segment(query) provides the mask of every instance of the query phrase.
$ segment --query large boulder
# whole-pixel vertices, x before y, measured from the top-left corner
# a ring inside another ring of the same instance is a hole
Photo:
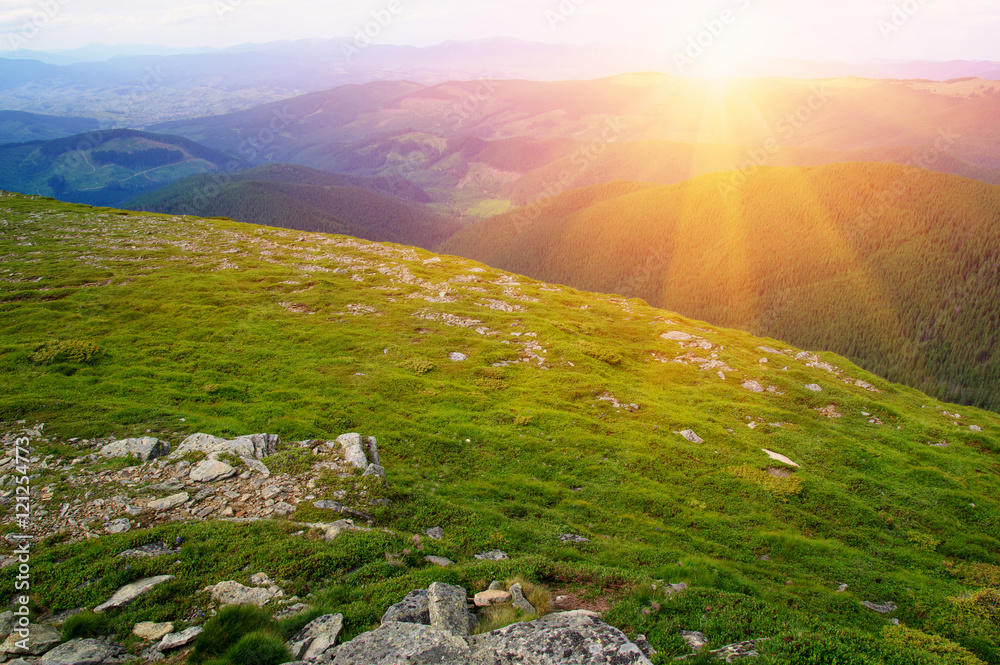
[[[523,589],[520,583],[516,583],[509,588],[514,607],[520,610],[526,615],[530,615],[537,614],[537,610],[526,598],[523,592]]]
[[[41,661],[42,665],[97,665],[124,653],[124,649],[119,645],[106,640],[89,638],[77,638],[68,641],[54,648],[43,655]]]
[[[535,621],[514,624],[470,639],[474,657],[469,659],[468,663],[531,663],[535,665],[563,665],[567,663],[594,665],[651,665],[651,661],[620,631],[602,621],[596,613],[578,610],[548,615]]]
[[[436,628],[446,631],[455,635],[466,636],[470,634],[471,617],[468,610],[467,601],[467,594],[464,588],[439,582],[433,582],[428,589],[428,602],[431,625]]]
[[[287,645],[294,658],[298,660],[309,660],[317,658],[333,646],[343,626],[343,616],[339,614],[332,614],[319,617],[308,624],[288,641]]]
[[[190,498],[189,494],[184,492],[173,495],[152,501],[147,504],[147,508],[157,511],[167,510],[183,504]]]
[[[234,476],[237,472],[235,468],[224,462],[216,460],[206,459],[197,463],[190,473],[190,479],[197,482],[210,482],[227,478]]]
[[[174,575],[162,575],[153,577],[144,578],[124,586],[119,589],[108,600],[94,608],[94,612],[100,613],[109,609],[117,608],[125,605],[150,591],[155,587],[161,584],[174,579]]]
[[[240,457],[248,457],[258,459],[262,459],[274,453],[280,444],[280,439],[277,435],[269,434],[256,434],[237,437],[233,439],[225,439],[202,433],[196,433],[183,440],[171,457],[175,458],[191,452],[202,452],[209,455],[214,454],[230,453]]]
[[[200,626],[191,626],[180,632],[165,634],[156,646],[156,650],[163,652],[182,647],[191,643],[205,630]]]
[[[430,625],[429,602],[427,590],[419,589],[409,592],[403,600],[393,605],[386,611],[381,620],[382,625],[392,622],[400,622]]]
[[[336,443],[340,446],[342,455],[346,461],[356,468],[364,470],[367,469],[369,463],[364,448],[364,443],[360,434],[354,433],[348,433],[340,436],[336,439]]]
[[[174,631],[174,622],[152,622],[146,621],[135,624],[131,633],[142,639],[148,641],[158,641],[166,635]]]
[[[256,587],[247,587],[234,581],[223,581],[204,589],[209,592],[212,599],[219,602],[223,605],[250,604],[261,607],[273,599],[284,596],[284,592],[274,584],[268,588]]]
[[[471,663],[469,646],[463,638],[433,627],[414,623],[390,622],[371,632],[365,633],[337,648],[331,661],[333,665],[410,665],[414,663]]]
[[[29,655],[42,655],[56,646],[62,639],[59,631],[47,625],[29,623],[25,628],[14,628],[0,647],[0,652],[4,652],[10,657]]]
[[[144,462],[168,455],[171,447],[169,443],[150,437],[141,437],[118,440],[103,446],[99,453],[106,457],[137,457]]]

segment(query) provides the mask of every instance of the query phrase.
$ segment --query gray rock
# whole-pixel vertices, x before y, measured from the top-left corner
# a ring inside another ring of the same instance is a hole
[[[14,617],[13,612],[8,610],[0,613],[0,640],[4,640],[10,633],[14,625]]]
[[[474,597],[474,604],[478,607],[487,607],[498,604],[506,603],[512,601],[512,594],[507,591],[498,589],[494,590],[488,590],[477,593]]]
[[[702,648],[708,644],[707,637],[702,633],[698,631],[680,631],[680,636],[692,651],[699,652]]]
[[[355,467],[361,469],[366,469],[368,466],[368,460],[364,451],[362,439],[361,435],[356,433],[350,433],[339,436],[336,440],[341,448],[342,454],[345,460]]]
[[[651,659],[658,653],[649,642],[645,635],[640,634],[636,636],[635,644],[646,657]]]
[[[381,620],[382,625],[394,622],[412,623],[426,625],[431,625],[429,610],[428,590],[418,589],[408,593],[402,601],[393,605],[386,611]]]
[[[190,498],[189,494],[185,492],[181,492],[170,496],[152,501],[147,504],[147,508],[157,511],[167,510],[183,504]]]
[[[334,645],[343,625],[343,616],[339,614],[331,614],[317,618],[307,625],[288,641],[287,646],[296,660],[310,660],[318,657]]]
[[[118,440],[103,446],[100,451],[101,455],[107,457],[137,457],[144,462],[168,455],[170,451],[170,444],[151,437],[143,437]]]
[[[572,534],[564,534],[557,537],[561,542],[566,543],[574,542],[575,543],[583,543],[590,542],[590,540],[584,537],[578,535]]]
[[[126,585],[117,590],[108,600],[94,608],[94,612],[99,613],[111,609],[123,606],[152,590],[156,586],[174,579],[174,575],[161,575],[153,577],[144,578],[132,583]]]
[[[548,615],[535,621],[517,623],[470,639],[474,654],[469,663],[530,663],[534,665],[564,665],[570,663],[592,665],[651,665],[650,659],[620,631],[602,621],[595,613],[578,610]]]
[[[183,481],[172,478],[162,482],[150,485],[142,489],[141,491],[155,493],[173,492],[175,493],[184,489],[185,485]]]
[[[429,538],[437,540],[443,539],[445,534],[444,530],[439,526],[433,527],[426,530],[425,533]]]
[[[970,425],[970,431],[975,432],[981,432],[983,431],[981,427],[976,425]]]
[[[807,384],[809,385],[805,385],[805,388],[813,392],[822,392],[823,388],[817,384]]]
[[[463,362],[467,360],[467,356],[459,352],[453,352],[449,354],[449,359],[453,362]]]
[[[177,553],[180,549],[171,549],[166,544],[161,541],[151,543],[123,551],[118,555],[124,557],[146,557],[151,558],[170,553]]]
[[[382,466],[375,464],[369,464],[362,476],[374,476],[382,478],[385,478],[386,473],[384,468]]]
[[[499,561],[508,559],[510,557],[504,551],[497,549],[494,550],[480,553],[475,555],[476,559],[482,560]]]
[[[248,468],[261,474],[264,478],[268,478],[271,475],[268,467],[259,460],[252,457],[244,456],[240,459]]]
[[[881,614],[888,614],[898,609],[897,604],[890,602],[886,602],[878,604],[868,601],[862,601],[861,604],[871,610]]]
[[[148,641],[159,641],[166,635],[174,631],[174,624],[171,622],[165,622],[159,623],[146,621],[135,624],[132,631],[133,634],[142,639]]]
[[[257,434],[243,436],[228,440],[201,433],[197,433],[186,438],[178,447],[171,457],[176,458],[190,452],[203,452],[207,454],[220,453],[231,453],[239,457],[251,457],[257,459],[262,459],[274,453],[280,444],[280,439],[277,435],[269,434]]]
[[[237,473],[236,469],[227,463],[217,460],[207,459],[199,462],[192,470],[190,474],[190,479],[197,482],[210,482],[232,477]]]
[[[436,628],[450,633],[457,636],[468,636],[470,632],[470,617],[467,605],[467,594],[464,588],[439,582],[433,582],[428,589],[428,603],[431,625]]]
[[[758,381],[748,380],[742,384],[742,387],[747,390],[754,393],[763,393],[764,389]]]
[[[496,580],[492,580],[487,590],[493,591],[498,590],[503,590],[504,588],[503,584]]]
[[[700,437],[692,430],[688,429],[680,432],[680,435],[688,441],[693,443],[698,444],[704,443],[704,440]]]
[[[230,580],[217,583],[206,588],[212,599],[219,602],[223,605],[244,604],[250,604],[261,607],[273,599],[283,596],[284,592],[276,586],[265,588],[258,587],[252,588]]]
[[[717,659],[729,663],[746,658],[755,658],[760,656],[756,645],[767,640],[761,639],[759,640],[753,640],[726,645],[718,649],[711,650],[709,653]],[[697,658],[700,654],[691,654],[675,659],[680,661]]]
[[[332,510],[338,513],[342,511],[343,507],[339,502],[328,500],[320,500],[312,502],[315,508],[327,510]]]
[[[377,440],[375,437],[364,437],[364,450],[370,463],[377,465],[380,465]]]
[[[25,628],[14,628],[0,646],[0,652],[5,652],[8,656],[41,655],[58,645],[61,640],[61,636],[59,631],[47,625],[30,623]]]
[[[98,665],[121,654],[125,651],[121,646],[106,640],[87,638],[77,638],[68,641],[55,647],[46,653],[41,660],[42,665]]]
[[[193,626],[176,633],[169,633],[163,637],[157,646],[157,650],[162,652],[167,651],[185,646],[194,641],[204,630],[201,626]]]
[[[118,534],[130,531],[132,527],[130,521],[126,518],[120,518],[107,522],[104,526],[105,531],[110,534]]]
[[[425,557],[425,561],[429,563],[443,567],[448,567],[455,564],[455,562],[445,557],[444,557],[430,555]]]
[[[520,610],[526,615],[530,615],[537,614],[537,610],[524,596],[522,587],[520,583],[516,583],[509,588],[514,607]]]
[[[268,485],[263,488],[261,492],[261,496],[265,501],[276,498],[283,493],[282,488],[278,485]]]
[[[471,663],[469,646],[462,637],[428,626],[412,623],[393,622],[384,624],[374,631],[362,634],[349,642],[337,648],[331,661],[332,665],[411,665],[418,663],[437,663],[455,665]]]
[[[280,516],[286,516],[291,514],[295,512],[296,508],[295,506],[283,501],[275,504],[273,507],[274,514]]]

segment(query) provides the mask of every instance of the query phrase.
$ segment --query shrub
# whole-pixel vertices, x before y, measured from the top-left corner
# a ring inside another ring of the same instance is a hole
[[[781,500],[786,502],[788,497],[800,494],[802,487],[801,479],[793,475],[786,477],[779,477],[761,469],[750,466],[730,467],[727,472],[734,477],[755,483]]]
[[[403,361],[400,365],[403,369],[409,370],[419,375],[425,374],[431,371],[435,367],[432,363],[424,359],[412,358]]]
[[[971,652],[956,643],[937,635],[931,635],[903,626],[887,626],[881,634],[886,645],[899,652],[901,657],[907,655],[912,651],[923,652],[922,654],[938,656],[951,665],[984,665],[983,661],[978,658]]]
[[[49,341],[34,345],[31,360],[37,364],[49,364],[55,362],[86,363],[105,352],[96,344],[86,340],[75,340]]]
[[[281,638],[273,634],[261,632],[254,632],[245,635],[226,652],[226,659],[234,665],[278,665],[292,660],[292,655]]]
[[[908,540],[914,544],[919,549],[926,551],[932,552],[937,549],[941,542],[940,540],[936,539],[929,535],[916,532],[911,532],[908,537]]]
[[[581,350],[584,354],[613,366],[617,366],[621,364],[623,360],[621,355],[609,348],[589,341],[580,341],[579,344]]]
[[[108,619],[105,615],[95,613],[91,611],[85,611],[74,615],[67,619],[63,626],[61,635],[63,642],[75,638],[87,638],[100,636],[109,633],[111,628]]]
[[[272,627],[272,617],[268,611],[252,605],[231,605],[224,608],[204,625],[204,631],[196,638],[190,661],[196,663],[201,663],[205,660],[223,655],[245,635],[266,630]]]

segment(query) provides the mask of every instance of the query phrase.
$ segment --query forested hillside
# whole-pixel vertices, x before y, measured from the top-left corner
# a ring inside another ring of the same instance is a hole
[[[813,168],[765,168],[746,175],[745,185],[733,188],[733,173],[712,174],[670,187],[615,183],[569,192],[543,204],[526,208],[467,227],[443,245],[443,251],[473,258],[507,270],[584,289],[633,295],[688,316],[777,338],[799,346],[840,352],[873,372],[952,401],[1000,410],[1000,187],[902,166],[879,164],[840,164]]]

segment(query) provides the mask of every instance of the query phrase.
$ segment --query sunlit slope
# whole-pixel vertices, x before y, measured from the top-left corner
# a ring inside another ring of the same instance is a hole
[[[330,601],[352,634],[367,628],[408,591],[442,578],[465,584],[519,574],[608,604],[607,619],[632,634],[642,631],[666,658],[687,653],[677,630],[702,629],[718,645],[765,636],[766,663],[796,662],[791,652],[831,650],[830,640],[881,652],[890,617],[902,620],[906,659],[872,663],[920,662],[930,640],[954,649],[956,640],[987,660],[1000,656],[1000,636],[987,615],[990,592],[968,599],[1000,571],[998,460],[1000,416],[972,409],[955,410],[917,392],[874,377],[831,353],[818,356],[628,301],[540,283],[459,259],[404,247],[227,222],[95,209],[17,197],[0,198],[2,281],[0,285],[0,421],[46,422],[40,455],[87,455],[76,437],[153,435],[174,443],[196,430],[225,436],[266,430],[290,441],[332,438],[348,430],[376,436],[389,484],[376,495],[390,501],[371,508],[376,529],[342,535],[332,542],[292,535],[321,517],[307,500],[287,520],[246,525],[191,518],[161,527],[64,545],[54,538],[32,548],[33,607],[55,612],[104,599],[124,581],[173,569],[174,556],[136,560],[124,571],[118,551],[156,539],[182,542],[183,571],[166,589],[121,611],[123,633],[136,621],[185,616],[201,604],[201,588],[261,562],[247,534],[261,534],[261,553],[287,542],[296,555],[265,562],[284,588]],[[690,583],[688,591],[670,602],[631,587],[660,579]],[[445,540],[421,539],[422,551],[401,555],[430,524],[444,527]],[[477,561],[472,555],[496,547],[509,553],[508,562]],[[425,552],[447,556],[458,564],[445,571],[422,560]],[[339,478],[316,483],[316,498],[331,499]],[[888,617],[863,607],[861,601],[897,604]],[[52,509],[72,495],[53,484]],[[563,544],[560,534],[579,534],[590,542]],[[41,468],[35,484],[48,486],[52,469]],[[786,456],[799,467],[771,459],[763,449]],[[11,583],[17,568],[7,567],[0,581]]]
[[[952,400],[1000,409],[1000,357],[995,346],[1000,326],[1000,187],[902,166],[875,164],[841,164],[807,169],[761,169],[752,173],[707,175],[675,186],[652,187],[623,195],[611,185],[593,186],[469,227],[445,243],[443,250],[536,278],[590,290],[626,294],[693,317],[783,339],[800,346],[828,349],[844,354],[873,372]],[[589,196],[592,204],[580,210],[579,202]]]

